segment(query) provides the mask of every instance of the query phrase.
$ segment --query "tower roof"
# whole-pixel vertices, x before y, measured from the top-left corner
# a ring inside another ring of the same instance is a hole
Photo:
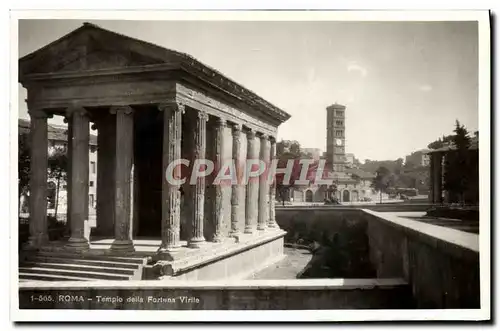
[[[340,109],[345,110],[346,108],[346,106],[336,103],[333,104],[327,107],[327,109]]]

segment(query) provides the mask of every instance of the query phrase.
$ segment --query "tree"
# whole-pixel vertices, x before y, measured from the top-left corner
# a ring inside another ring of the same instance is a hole
[[[454,130],[455,134],[452,138],[452,142],[455,148],[447,153],[445,158],[444,175],[444,189],[453,195],[458,196],[460,203],[464,204],[464,193],[468,187],[468,177],[470,173],[470,168],[471,168],[468,150],[469,150],[471,139],[466,128],[457,121]]]
[[[282,140],[276,145],[278,163],[276,168],[282,169],[286,168],[289,161],[293,161],[293,165],[289,183],[284,183],[285,174],[281,173],[275,175],[277,195],[284,205],[286,198],[294,187],[296,187],[295,181],[299,179],[302,169],[302,165],[299,161],[303,158],[311,159],[308,155],[302,151],[300,144],[296,141]],[[318,164],[309,165],[308,173],[305,179],[311,180],[314,176]]]
[[[328,200],[330,201],[334,201],[338,200],[336,196],[337,190],[338,192],[337,184],[333,183],[327,187],[327,192]]]
[[[376,172],[376,176],[372,182],[371,187],[376,190],[380,192],[380,203],[382,203],[382,193],[387,193],[392,183],[391,172],[386,168],[382,166],[378,168]]]
[[[28,142],[28,135],[24,134],[19,134],[18,141],[18,195],[18,201],[20,209],[22,209],[21,202],[21,197],[29,192],[30,166],[30,152]]]
[[[287,140],[282,140],[276,145],[278,163],[276,168],[282,169],[286,167],[290,159],[294,162],[289,184],[284,182],[285,174],[276,174],[276,185],[277,195],[284,205],[286,199],[291,190],[295,185],[295,180],[299,178],[300,174],[300,169],[298,169],[298,161],[300,157],[300,153],[296,150],[300,151],[300,146],[296,142],[292,153],[291,145],[292,145],[291,141]]]
[[[404,162],[403,158],[398,158],[396,161],[395,169],[394,170],[395,174],[400,175],[402,172]]]
[[[68,160],[66,148],[61,146],[62,147],[55,147],[49,155],[48,162],[48,178],[53,180],[56,182],[55,199],[55,209],[54,216],[57,218],[59,199],[58,199],[60,188],[61,181],[67,181],[67,174]]]
[[[55,200],[55,216],[57,216],[58,198],[61,181],[67,181],[67,173],[66,171],[68,163],[66,148],[62,147],[55,147],[49,152],[48,159],[48,180],[54,180],[56,184]],[[28,142],[29,134],[20,134],[18,141],[18,149],[19,153],[18,158],[18,175],[19,195],[18,200],[21,204],[21,197],[29,192],[30,170],[30,150]]]

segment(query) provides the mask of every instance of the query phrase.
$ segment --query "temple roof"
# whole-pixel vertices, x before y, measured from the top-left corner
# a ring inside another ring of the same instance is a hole
[[[100,27],[90,23],[84,23],[82,26],[51,43],[19,59],[19,81],[22,83],[34,75],[41,74],[52,74],[58,71],[63,66],[69,63],[82,62],[82,48],[87,56],[87,49],[97,48],[107,48],[108,52],[115,53],[109,56],[117,56],[128,57],[123,66],[146,66],[166,64],[170,65],[175,69],[179,69],[194,75],[205,82],[242,100],[252,106],[283,122],[289,119],[291,115],[280,109],[248,89],[237,83],[216,70],[202,63],[188,54],[165,48],[148,42],[123,35]],[[62,58],[63,52],[67,57],[63,63],[54,64],[55,59]]]
[[[428,151],[427,154],[440,153],[444,153],[449,151],[456,150],[456,146],[452,143],[449,143],[448,145],[437,149],[431,150]],[[479,144],[478,137],[476,136],[471,138],[470,143],[469,150],[478,150],[479,148]]]

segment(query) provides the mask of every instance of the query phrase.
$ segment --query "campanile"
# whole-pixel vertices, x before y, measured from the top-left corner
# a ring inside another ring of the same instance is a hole
[[[345,169],[345,111],[346,107],[335,103],[327,108],[327,144],[327,156],[326,154],[327,163],[334,172],[343,172]]]

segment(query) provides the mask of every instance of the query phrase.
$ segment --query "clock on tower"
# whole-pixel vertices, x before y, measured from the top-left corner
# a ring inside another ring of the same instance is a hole
[[[335,144],[336,142],[336,146],[342,146],[342,140],[340,139],[336,139]]]

